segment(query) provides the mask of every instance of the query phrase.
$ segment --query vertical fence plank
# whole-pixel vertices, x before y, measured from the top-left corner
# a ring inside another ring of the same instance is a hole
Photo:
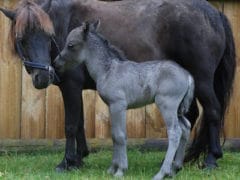
[[[47,88],[46,105],[46,138],[54,139],[57,138],[57,139],[64,138],[64,108],[62,96],[60,91],[58,87],[56,86],[51,86]]]
[[[91,90],[84,90],[83,93],[84,112],[84,124],[86,136],[88,138],[95,138],[95,112],[96,92]]]
[[[46,116],[45,112],[46,97],[45,99],[46,94],[46,90],[38,90],[33,87],[32,81],[30,76],[26,73],[25,69],[23,69],[22,90],[22,109],[21,134],[21,138],[33,139],[34,138],[45,138],[45,116]]]
[[[107,106],[102,100],[98,93],[96,93],[96,99],[95,116],[95,137],[98,138],[106,138],[111,137],[111,131],[110,126],[111,128],[109,113],[108,107]]]
[[[225,119],[225,132],[227,137],[230,138],[240,138],[240,107],[239,103],[240,99],[240,86],[239,82],[240,76],[240,2],[238,1],[230,1],[224,3],[224,12],[227,16],[230,21],[234,35],[235,45],[236,45],[237,65],[236,76],[235,80],[233,96],[232,97],[229,110]]]
[[[13,48],[9,46],[8,40],[10,27],[10,23],[9,19],[5,17],[1,12],[0,14],[0,30],[1,34],[0,38],[1,42],[0,61],[0,115],[0,139],[5,138],[16,138],[16,139],[20,138],[20,118],[21,120],[20,113],[21,107],[20,103],[21,95],[21,64],[17,57],[13,55],[11,49]],[[1,1],[0,6],[4,6],[6,7],[13,6],[14,2],[6,1]]]
[[[152,105],[150,105],[146,106],[146,138],[166,138],[167,136],[165,125],[163,121],[162,117],[156,105],[154,104]]]
[[[11,52],[8,44],[9,20],[0,12],[0,28],[2,44],[0,48],[0,134],[0,138],[20,138],[20,132],[22,138],[64,138],[64,114],[62,98],[57,87],[50,86],[47,90],[36,90],[32,85],[30,76],[26,74],[25,69],[22,70],[20,62],[17,59]],[[240,85],[237,83],[240,78],[240,70],[239,66],[240,56],[240,2],[236,1],[225,1],[224,6],[224,11],[231,22],[235,38],[238,64],[237,69],[233,95],[229,110],[226,117],[225,130],[227,138],[240,138],[240,112],[238,102],[240,99]],[[128,137],[144,137],[148,138],[161,137],[166,137],[166,129],[159,113],[155,105],[150,105],[145,108],[127,111],[127,121]],[[87,91],[83,93],[84,101],[84,109],[86,134],[88,138],[103,138],[110,137],[110,120],[107,106],[102,101],[99,96],[95,95],[95,92],[89,92]],[[0,6],[10,7],[14,7],[18,0],[9,1],[5,0],[0,2]],[[212,1],[211,3],[220,10],[222,9],[222,3],[219,1]],[[22,91],[22,100],[21,98]]]
[[[146,136],[146,124],[145,107],[140,108],[127,111],[127,134],[128,138],[145,138]]]

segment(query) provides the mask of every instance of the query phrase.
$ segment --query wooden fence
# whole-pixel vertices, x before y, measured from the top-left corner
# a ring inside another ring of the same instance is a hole
[[[62,97],[57,87],[51,86],[44,90],[36,90],[32,85],[31,79],[22,66],[18,58],[12,54],[8,41],[8,37],[10,24],[8,19],[0,13],[0,98],[0,139],[59,139],[64,138],[64,111]],[[231,22],[234,34],[236,46],[238,64],[233,96],[229,110],[226,118],[225,133],[228,138],[240,138],[240,83],[239,85],[240,77],[240,2],[238,1],[213,1],[212,4],[225,13]],[[160,115],[154,104],[135,110],[129,110],[127,116],[127,123],[128,137],[133,138],[153,138],[158,137],[162,138],[166,137],[166,130],[162,121],[159,121]],[[106,106],[95,91],[84,91],[84,103],[85,125],[86,133],[88,138],[103,138],[110,137],[110,123],[108,111]],[[16,4],[17,0],[0,0],[0,6],[12,8]]]

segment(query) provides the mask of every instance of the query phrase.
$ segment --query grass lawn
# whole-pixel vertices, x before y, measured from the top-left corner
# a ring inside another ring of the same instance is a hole
[[[70,172],[60,173],[55,172],[54,169],[55,165],[59,162],[63,156],[63,152],[45,152],[23,153],[13,153],[6,155],[0,155],[0,179],[21,179],[28,180],[37,179],[42,180],[46,179],[69,180],[89,180],[100,180],[117,179],[106,173],[107,169],[111,161],[111,150],[101,150],[96,153],[92,153],[84,160],[85,164],[81,170],[75,170]],[[210,170],[202,170],[198,169],[197,164],[185,164],[183,170],[179,172],[174,179],[179,180],[190,180],[199,179],[204,180],[208,179],[215,180],[240,180],[240,153],[233,153],[225,152],[223,159],[218,161],[219,165],[217,169],[209,171]],[[159,169],[161,160],[163,159],[165,152],[149,151],[145,151],[143,152],[136,149],[128,150],[129,168],[125,175],[124,180],[132,180],[151,179],[155,173],[157,173]]]

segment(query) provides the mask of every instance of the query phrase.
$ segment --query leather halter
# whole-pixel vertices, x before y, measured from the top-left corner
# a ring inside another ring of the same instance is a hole
[[[49,72],[53,72],[55,80],[58,82],[60,82],[60,78],[59,77],[56,73],[52,67],[53,66],[46,65],[39,63],[33,62],[27,59],[24,55],[23,50],[24,52],[22,45],[21,40],[18,39],[16,43],[16,48],[17,52],[21,59],[23,63],[26,67],[27,72],[30,73],[30,70],[29,72],[28,67],[37,69],[44,70]],[[56,47],[58,51],[59,56],[60,54],[60,50],[53,36],[51,36],[51,39]]]

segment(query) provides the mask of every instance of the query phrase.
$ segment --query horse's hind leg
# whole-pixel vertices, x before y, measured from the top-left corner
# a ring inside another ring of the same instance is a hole
[[[220,143],[220,139],[221,119],[221,109],[220,104],[217,98],[213,87],[213,83],[210,85],[206,86],[206,82],[202,82],[202,84],[200,84],[198,90],[199,88],[200,93],[199,94],[199,100],[203,108],[203,117],[205,121],[204,122],[204,128],[199,131],[202,131],[202,134],[205,133],[205,140],[207,140],[208,146],[208,154],[205,161],[205,165],[208,167],[213,168],[217,166],[216,159],[222,156],[222,152]]]
[[[113,176],[118,176],[120,177],[124,175],[124,171],[127,170],[128,166],[127,153],[127,144],[126,125],[126,107],[124,102],[119,102],[112,104],[109,106],[110,110],[111,122],[111,129],[113,144],[113,154],[112,163],[109,169],[108,168],[108,173],[115,175]]]
[[[179,123],[181,127],[182,131],[182,134],[181,138],[180,143],[175,156],[173,166],[174,164],[174,169],[176,172],[182,168],[185,152],[188,141],[190,136],[190,132],[191,126],[188,120],[183,116],[179,116]]]
[[[162,179],[166,176],[170,176],[174,175],[173,166],[173,160],[175,156],[177,150],[179,146],[181,135],[182,137],[182,130],[180,126],[177,114],[179,104],[180,104],[181,100],[179,98],[179,103],[175,101],[178,100],[172,96],[163,96],[159,95],[155,97],[155,101],[162,114],[164,121],[166,125],[168,135],[168,139],[169,143],[166,155],[161,168],[159,172],[154,176],[154,180],[157,180]]]

